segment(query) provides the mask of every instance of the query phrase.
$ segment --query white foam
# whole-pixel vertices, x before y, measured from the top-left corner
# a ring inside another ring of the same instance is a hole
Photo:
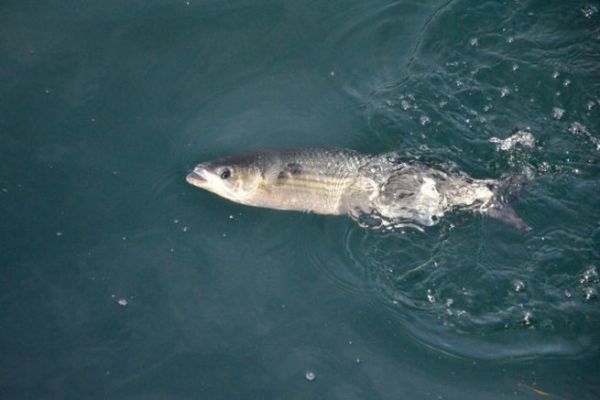
[[[494,137],[490,138],[489,142],[497,144],[497,150],[507,151],[511,149],[518,144],[522,146],[532,148],[535,143],[535,139],[533,135],[530,131],[526,130],[520,130],[506,139],[501,139]]]

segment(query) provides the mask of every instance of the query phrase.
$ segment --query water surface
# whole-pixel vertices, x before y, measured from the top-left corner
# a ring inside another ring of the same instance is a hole
[[[600,225],[600,4],[596,1],[371,1],[283,2],[169,0],[78,2],[5,1],[0,7],[0,344],[0,398],[252,398],[395,399],[598,398]],[[479,178],[499,178],[508,173],[528,173],[533,179],[513,205],[534,230],[524,233],[482,216],[458,212],[423,230],[367,231],[348,218],[320,216],[243,207],[189,186],[184,175],[197,162],[254,148],[333,145],[373,153],[393,151],[437,165],[451,166]]]

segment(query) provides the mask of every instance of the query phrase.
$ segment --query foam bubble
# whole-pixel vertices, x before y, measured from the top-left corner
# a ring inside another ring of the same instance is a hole
[[[563,116],[565,112],[565,110],[561,108],[557,107],[554,107],[552,110],[552,114],[553,118],[557,119],[561,119]]]
[[[497,150],[507,151],[511,149],[518,144],[522,146],[532,148],[535,143],[535,139],[533,135],[530,131],[526,130],[520,130],[506,139],[501,139],[494,137],[490,138],[489,142],[497,144]]]

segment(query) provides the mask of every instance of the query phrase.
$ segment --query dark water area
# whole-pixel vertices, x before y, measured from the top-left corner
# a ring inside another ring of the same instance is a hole
[[[164,0],[124,1],[8,1],[0,3],[0,398],[355,399],[595,399],[600,398],[600,279],[600,3],[596,1],[234,1]],[[508,173],[527,173],[533,179],[512,205],[534,229],[524,233],[484,216],[455,212],[425,230],[399,229],[389,232],[363,229],[350,219],[253,208],[235,204],[186,184],[184,175],[198,162],[251,149],[330,145],[371,153],[394,152],[456,168],[479,178],[498,178]]]

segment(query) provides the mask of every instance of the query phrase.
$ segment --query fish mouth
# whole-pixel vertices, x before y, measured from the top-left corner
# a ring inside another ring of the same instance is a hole
[[[186,181],[190,184],[195,186],[202,187],[206,185],[207,181],[206,177],[207,171],[203,166],[199,165],[194,168],[194,170],[189,173],[186,177]]]

